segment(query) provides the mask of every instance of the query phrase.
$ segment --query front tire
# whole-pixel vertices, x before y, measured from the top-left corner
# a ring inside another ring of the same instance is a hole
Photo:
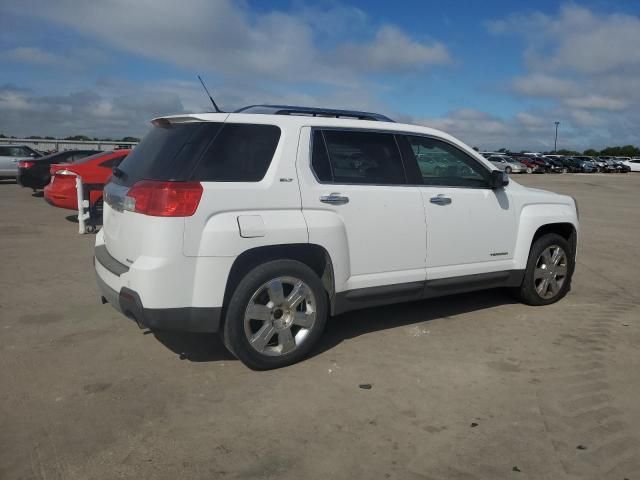
[[[542,236],[535,241],[531,248],[522,284],[515,292],[517,298],[526,304],[535,306],[552,304],[564,297],[570,289],[572,277],[575,266],[575,261],[569,242],[558,234],[550,233]]]
[[[227,306],[222,334],[225,346],[250,369],[261,370],[280,368],[298,362],[308,355],[322,334],[325,327],[328,313],[328,304],[327,295],[320,279],[311,268],[300,262],[292,260],[276,260],[259,265],[246,274],[235,289]]]

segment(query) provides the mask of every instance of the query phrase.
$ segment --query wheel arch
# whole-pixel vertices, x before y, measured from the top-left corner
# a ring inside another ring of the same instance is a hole
[[[295,260],[305,264],[315,272],[321,280],[329,299],[330,309],[333,304],[335,293],[334,273],[332,260],[327,250],[320,245],[307,243],[273,245],[256,247],[245,251],[236,258],[232,265],[226,283],[223,304],[223,311],[236,287],[246,273],[258,265],[275,260]]]
[[[577,250],[577,243],[579,228],[575,208],[569,205],[561,204],[536,204],[525,206],[522,210],[520,217],[518,238],[515,250],[514,259],[516,263],[516,268],[525,269],[531,248],[535,241],[543,235],[549,233],[556,233],[568,241],[572,250],[571,254],[575,258]]]

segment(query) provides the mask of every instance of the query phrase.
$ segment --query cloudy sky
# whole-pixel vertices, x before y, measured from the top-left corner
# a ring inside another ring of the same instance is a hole
[[[227,111],[253,103],[282,103],[379,111],[400,120],[424,124],[444,130],[479,148],[553,149],[554,120],[561,121],[559,148],[587,148],[640,142],[640,2],[596,0],[565,3],[545,0],[535,2],[442,0],[395,2],[371,0],[340,1],[122,0],[83,1],[79,0],[1,0],[0,5],[0,134],[21,136],[86,134],[93,137],[143,135],[153,115],[211,109],[195,77],[202,73],[219,105]]]

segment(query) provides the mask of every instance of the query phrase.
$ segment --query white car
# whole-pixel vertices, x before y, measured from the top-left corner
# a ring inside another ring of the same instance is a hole
[[[635,157],[627,160],[623,160],[622,163],[627,166],[631,168],[631,172],[640,172],[640,158]]]
[[[0,178],[13,178],[17,177],[18,171],[18,161],[22,159],[33,158],[37,158],[42,156],[42,154],[25,145],[7,144],[0,144]]]
[[[531,173],[532,169],[512,158],[506,155],[492,155],[488,157],[488,160],[496,166],[499,170],[503,171],[508,174],[515,173]]]
[[[520,186],[465,144],[443,132],[420,126],[396,123],[378,114],[297,107],[253,106],[234,113],[187,114],[153,119],[154,127],[119,167],[104,191],[104,224],[96,239],[94,263],[103,300],[136,321],[141,327],[221,333],[226,347],[251,369],[279,368],[305,358],[321,336],[328,316],[363,308],[495,287],[510,287],[517,297],[529,305],[546,305],[561,299],[569,290],[575,262],[578,221],[577,204],[572,197]]]

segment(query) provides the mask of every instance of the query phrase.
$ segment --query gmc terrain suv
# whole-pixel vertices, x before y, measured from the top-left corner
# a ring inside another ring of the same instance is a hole
[[[527,305],[546,305],[561,299],[569,290],[574,269],[578,228],[577,205],[572,197],[520,186],[468,146],[442,132],[425,127],[395,123],[380,114],[283,106],[252,106],[233,113],[207,113],[162,117],[152,121],[153,129],[115,171],[104,192],[104,226],[96,238],[95,265],[103,300],[145,328],[221,333],[228,350],[253,369],[277,368],[299,361],[309,353],[322,334],[328,316],[362,308],[496,287],[508,287]]]

